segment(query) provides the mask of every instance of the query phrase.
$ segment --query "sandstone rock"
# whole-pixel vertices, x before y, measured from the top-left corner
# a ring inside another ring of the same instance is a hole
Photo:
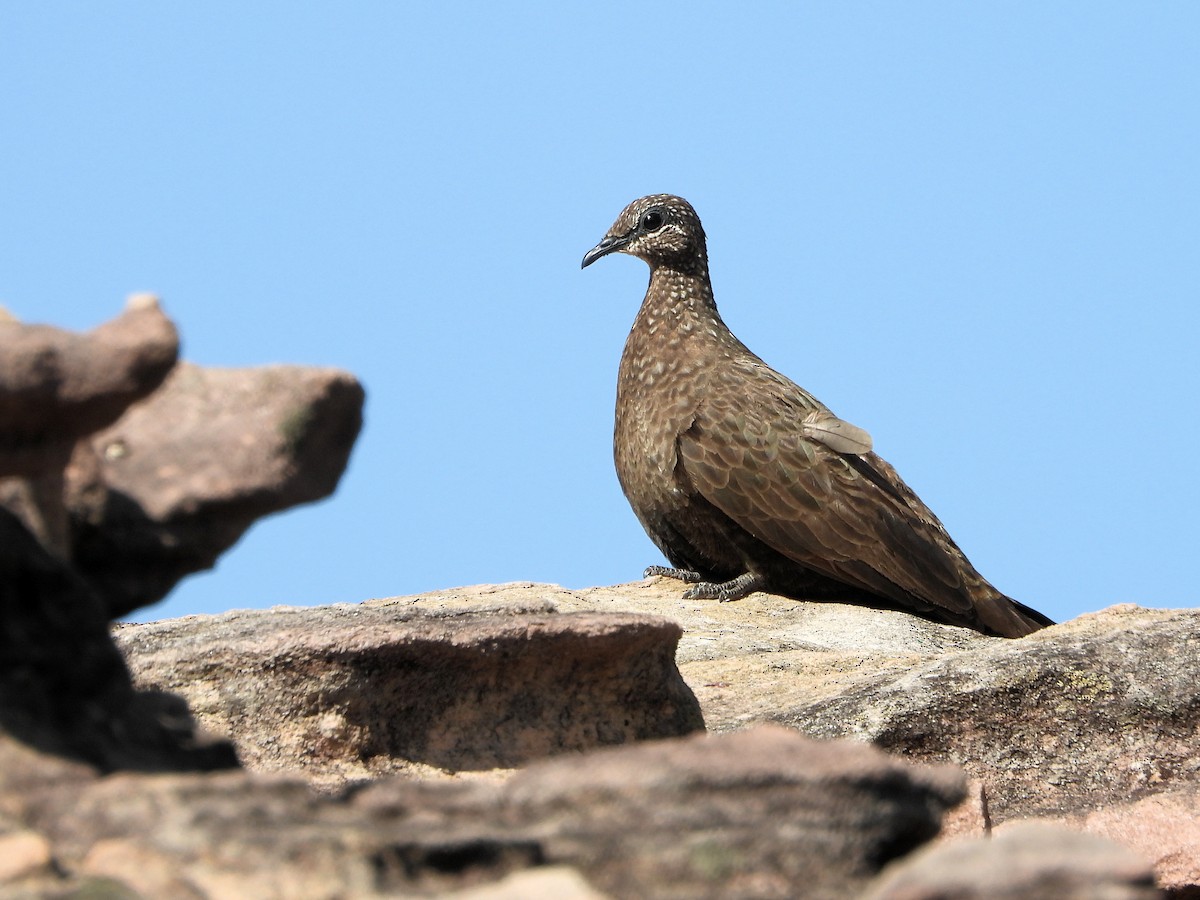
[[[629,612],[659,614],[679,623],[684,629],[677,655],[679,667],[701,702],[709,730],[729,730],[759,721],[770,721],[796,706],[838,696],[843,690],[882,671],[899,673],[941,655],[1005,642],[967,629],[937,624],[904,613],[839,604],[802,602],[758,592],[734,603],[682,599],[679,583],[661,579],[653,579],[631,584],[575,590],[552,585],[525,582],[452,588],[416,596],[366,601],[366,606],[403,604],[450,613],[479,607],[547,604],[563,612]]]
[[[60,470],[75,441],[112,423],[135,401],[155,390],[174,366],[178,352],[178,335],[152,296],[136,296],[120,316],[83,335],[43,325],[27,325],[0,319],[0,421],[4,425],[0,438],[0,475],[37,475]]]
[[[504,611],[437,614],[404,603],[238,612],[118,628],[117,635],[140,687],[179,693],[205,728],[232,736],[245,763],[260,770],[303,771],[315,779],[363,777],[422,764],[453,770],[512,767],[549,754],[703,730],[699,706],[675,668],[674,653],[681,629],[660,618],[641,615],[559,614],[539,603]]]
[[[18,830],[0,835],[0,886],[7,882],[48,874],[52,861],[50,844],[43,835],[28,830]]]
[[[679,668],[700,701],[710,731],[729,731],[757,722],[783,722],[818,736],[870,740],[911,759],[962,764],[973,776],[972,802],[953,812],[946,826],[955,834],[984,834],[993,824],[1051,814],[1084,829],[1093,810],[1130,810],[1140,799],[1192,789],[1200,770],[1192,745],[1200,709],[1196,654],[1185,649],[1194,644],[1200,612],[1119,607],[1087,616],[1015,642],[998,639],[896,613],[836,604],[805,603],[758,593],[732,604],[682,600],[676,583],[652,581],[580,591],[527,583],[454,589],[411,598],[371,601],[366,606],[405,604],[449,614],[477,608],[545,604],[561,611],[657,612],[684,626],[677,656]],[[1174,840],[1152,845],[1160,826],[1149,821],[1146,840],[1123,839],[1157,862],[1161,882],[1179,893],[1200,883],[1193,873],[1192,817],[1181,816]]]
[[[545,866],[516,872],[494,883],[445,894],[443,900],[606,900],[610,895],[600,893],[591,887],[576,870],[563,866]]]
[[[758,593],[735,603],[681,600],[678,583],[651,581],[574,592],[554,585],[519,584],[456,589],[374,603],[411,603],[425,609],[464,610],[479,604],[543,602],[563,611],[655,612],[680,623],[684,630],[677,657],[681,672],[700,700],[708,729],[722,732],[758,722],[785,723],[815,737],[863,739],[914,761],[961,764],[981,784],[990,823],[1031,816],[1060,816],[1139,798],[1200,780],[1200,760],[1194,752],[1194,736],[1200,729],[1200,653],[1190,651],[1200,633],[1200,611],[1112,607],[1016,640],[993,638],[900,613],[832,603],[809,603]]]
[[[182,575],[211,564],[259,515],[328,494],[336,484],[361,423],[362,389],[345,373],[276,367],[245,373],[211,372],[177,364],[177,332],[152,297],[135,297],[120,317],[84,335],[0,318],[0,476],[0,565],[0,730],[36,747],[90,762],[104,770],[206,768],[237,765],[231,746],[197,736],[185,703],[161,692],[136,690],[106,628],[109,618],[160,598]],[[94,449],[86,437],[99,431]]]
[[[1136,801],[1103,807],[1087,813],[1056,821],[1117,842],[1153,862],[1159,886],[1171,892],[1171,896],[1180,898],[1200,896],[1200,784],[1193,782],[1185,786],[1155,794]]]
[[[128,411],[119,421],[89,439],[98,466],[82,463],[68,480],[75,566],[102,593],[113,618],[160,600],[183,576],[209,567],[261,516],[329,495],[336,487],[362,423],[363,389],[351,375],[337,370],[284,366],[231,370],[206,369],[182,362],[157,392]]]
[[[864,900],[1066,900],[1151,900],[1162,895],[1155,887],[1152,867],[1136,854],[1119,845],[1097,837],[1039,823],[1020,823],[990,838],[955,841],[926,848],[891,866],[864,896]]]
[[[62,559],[69,559],[71,547],[69,519],[64,498],[64,472],[78,439],[115,421],[131,404],[157,388],[174,365],[178,354],[178,336],[152,296],[132,297],[124,314],[82,336],[45,325],[24,325],[9,317],[0,323],[0,505],[16,515],[44,547]]]
[[[66,887],[101,878],[145,896],[365,897],[441,896],[547,867],[568,867],[580,873],[596,891],[616,897],[852,897],[885,864],[934,834],[942,811],[962,795],[962,776],[950,769],[908,766],[865,746],[816,744],[787,729],[764,728],[731,735],[651,742],[562,757],[531,766],[505,783],[387,779],[335,797],[316,797],[302,783],[242,772],[158,776],[114,775],[60,788],[44,782],[39,803],[25,803],[27,822],[50,840]],[[56,791],[69,794],[69,802],[45,799]]]
[[[912,759],[956,762],[985,784],[989,817],[997,823],[1016,817],[1060,815],[1143,797],[1178,784],[1194,783],[1200,770],[1194,736],[1200,728],[1200,654],[1184,651],[1200,628],[1200,610],[1148,610],[1129,607],[1088,615],[1017,641],[995,641],[915,665],[903,672],[878,670],[834,697],[793,707],[775,718],[818,737],[859,737]]]
[[[829,898],[855,896],[873,872],[937,835],[942,814],[965,797],[962,773],[950,767],[909,767],[866,745],[810,741],[788,729],[764,726],[718,737],[702,736],[597,752],[582,758],[559,758],[518,773],[505,787],[503,795],[531,821],[556,821],[555,833],[542,843],[549,858],[579,866],[602,889],[621,897],[788,897]]]
[[[162,769],[225,766],[236,764],[228,744],[198,741],[184,707],[156,692],[135,692],[128,673],[108,631],[106,611],[98,596],[79,576],[44,549],[12,514],[0,508],[0,730],[42,749],[90,762],[101,768]]]
[[[438,897],[564,866],[583,875],[591,889],[613,897],[860,897],[868,888],[885,897],[1154,897],[1145,862],[1095,840],[1102,833],[1146,852],[1176,900],[1197,896],[1195,814],[1200,767],[1190,747],[1197,731],[1196,612],[1115,608],[1009,642],[896,613],[754,595],[734,604],[681,600],[678,585],[653,582],[583,591],[528,584],[467,588],[349,606],[235,613],[118,629],[143,691],[134,694],[111,646],[93,640],[106,612],[91,587],[0,513],[0,682],[0,834],[30,834],[48,843],[51,866],[19,866],[4,887],[24,896],[102,889],[115,896]],[[99,775],[97,770],[204,765],[186,706],[166,690],[187,692],[202,720],[233,733],[256,768],[301,773],[335,795],[321,797],[300,781],[236,771],[202,775]],[[874,879],[883,864],[903,858],[936,833],[944,813],[967,793],[956,770],[913,767],[898,757],[960,763],[972,774],[971,802],[956,810],[951,826],[959,836],[995,828],[993,840],[947,843]],[[731,733],[578,752],[579,748],[642,738],[668,723],[678,731],[701,725],[670,660],[677,639],[679,666],[714,729]],[[520,764],[543,754],[559,754],[510,776],[451,777],[438,770]],[[1026,830],[1016,819],[1046,813],[1094,835]],[[5,737],[3,730],[95,766],[46,757]],[[859,743],[813,743],[793,730],[853,736]],[[397,770],[413,778],[368,778]],[[751,726],[775,720],[793,729]]]
[[[0,506],[17,516],[43,547],[83,575],[115,617],[160,600],[183,576],[208,567],[261,516],[329,495],[336,486],[362,423],[363,389],[350,375],[335,370],[279,366],[247,370],[212,370],[176,363],[179,344],[176,330],[152,296],[133,297],[123,315],[83,335],[0,317]]]

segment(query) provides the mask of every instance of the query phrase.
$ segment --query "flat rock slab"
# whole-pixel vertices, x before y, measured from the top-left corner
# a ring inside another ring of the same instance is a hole
[[[666,579],[650,579],[629,584],[573,590],[554,585],[525,582],[455,588],[415,596],[366,601],[366,605],[385,604],[451,612],[483,607],[525,607],[536,603],[564,612],[628,612],[662,615],[683,627],[677,658],[680,669],[700,700],[709,731],[725,731],[776,718],[794,706],[837,696],[848,686],[881,671],[905,672],[917,664],[957,651],[1005,644],[1005,639],[987,637],[972,630],[933,623],[908,614],[833,603],[805,602],[757,592],[737,602],[681,599],[685,585]]]
[[[344,780],[427,766],[456,771],[513,767],[547,755],[639,740],[680,735],[704,729],[699,705],[675,668],[674,653],[681,631],[673,622],[646,615],[560,614],[544,603],[503,610],[439,611],[392,604],[237,612],[117,628],[116,637],[139,686],[184,695],[201,726],[231,736],[244,763],[254,769],[300,771],[316,780]]]
[[[1155,610],[1126,605],[1086,615],[1018,640],[995,638],[901,613],[833,603],[802,602],[759,592],[735,603],[682,599],[679,583],[656,578],[632,584],[573,591],[550,585],[520,584],[466,588],[371,603],[397,603],[447,611],[485,604],[543,602],[563,611],[656,612],[684,627],[677,658],[681,672],[700,700],[708,730],[721,732],[763,722],[786,724],[814,737],[861,739],[916,761],[960,764],[984,787],[986,825],[1017,817],[1067,817],[1200,781],[1200,759],[1195,752],[1195,735],[1200,732],[1200,610]]]

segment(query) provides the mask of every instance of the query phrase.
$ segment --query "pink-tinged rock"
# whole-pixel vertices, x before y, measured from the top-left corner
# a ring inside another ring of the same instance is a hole
[[[0,890],[4,883],[32,877],[49,871],[52,861],[50,844],[43,835],[27,830],[19,830],[0,835]]]
[[[119,627],[116,635],[140,688],[174,692],[186,698],[202,726],[233,738],[243,762],[255,769],[301,771],[318,780],[337,780],[412,768],[415,763],[454,771],[514,766],[549,755],[652,738],[676,736],[704,728],[698,704],[673,662],[681,629],[665,619],[645,615],[559,614],[536,608],[448,615],[429,614],[406,604],[367,605],[246,611]]]
[[[207,369],[182,362],[157,392],[128,411],[121,419],[87,441],[94,463],[81,450],[67,481],[76,568],[102,593],[114,618],[159,600],[185,575],[208,568],[259,518],[296,505],[321,499],[335,490],[362,424],[363,388],[350,374],[337,370],[283,365],[246,369]]]
[[[816,743],[786,729],[766,727],[736,734],[642,743],[565,756],[533,765],[505,783],[464,779],[429,781],[392,777],[331,796],[316,795],[302,782],[244,772],[147,776],[128,773],[59,784],[52,778],[13,783],[5,799],[18,826],[44,835],[53,849],[60,894],[106,880],[144,896],[346,898],[440,896],[484,885],[536,888],[550,866],[582,875],[555,882],[570,895],[642,898],[811,898],[815,900],[856,897],[881,867],[935,834],[941,814],[962,795],[962,775],[946,767],[910,766],[862,745]]]
[[[152,296],[134,296],[122,315],[82,335],[43,325],[28,325],[0,318],[0,476],[33,476],[61,469],[75,441],[114,422],[131,404],[156,389],[176,363],[179,343],[176,330]]]
[[[177,699],[157,693],[135,691],[123,661],[109,633],[106,609],[94,590],[67,565],[43,548],[10,512],[0,508],[0,744],[10,735],[26,745],[90,763],[103,770],[212,768],[237,765],[232,749],[227,744],[198,742],[185,706]],[[22,756],[0,759],[0,786],[7,786],[9,776],[22,770]]]
[[[991,838],[962,839],[930,846],[889,867],[863,896],[863,900],[1151,900],[1161,896],[1155,886],[1151,866],[1137,854],[1109,840],[1038,822],[1025,822],[1000,830]]]
[[[1105,806],[1083,814],[1057,820],[1061,824],[1109,839],[1131,849],[1153,863],[1158,886],[1171,892],[1172,897],[1200,897],[1200,783],[1194,782],[1132,802]]]
[[[944,812],[962,799],[963,774],[952,767],[909,766],[865,745],[808,740],[790,729],[762,726],[744,732],[644,744],[621,751],[601,751],[584,758],[550,760],[517,775],[505,786],[505,799],[527,817],[558,820],[557,836],[547,847],[566,846],[590,863],[594,883],[617,896],[734,897],[765,896],[827,898],[853,896],[873,872],[936,835]]]

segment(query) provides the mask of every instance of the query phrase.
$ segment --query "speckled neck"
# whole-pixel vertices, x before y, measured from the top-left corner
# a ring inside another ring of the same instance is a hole
[[[653,269],[639,316],[649,318],[658,323],[683,324],[689,321],[709,320],[715,317],[719,319],[711,285],[706,271],[695,273],[682,271],[668,266],[661,266]]]
[[[685,271],[666,265],[653,268],[647,291],[631,332],[632,343],[639,344],[641,352],[651,355],[665,353],[695,360],[712,356],[726,357],[744,349],[719,316],[706,267],[697,272]]]

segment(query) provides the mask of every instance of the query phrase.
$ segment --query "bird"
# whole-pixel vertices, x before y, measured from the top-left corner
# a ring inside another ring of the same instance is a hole
[[[733,334],[718,314],[709,273],[706,234],[692,204],[673,194],[654,194],[630,202],[601,240],[583,256],[582,269],[615,252],[634,256],[649,264],[650,282],[625,344],[619,368],[614,435],[614,458],[620,485],[642,527],[672,565],[648,567],[644,577],[665,576],[690,584],[684,598],[733,601],[760,590],[800,599],[841,601],[899,610],[999,637],[1019,638],[1054,623],[1048,617],[1004,595],[978,573],[938,519],[886,461],[874,453],[870,433],[838,417],[810,393],[766,364]]]

